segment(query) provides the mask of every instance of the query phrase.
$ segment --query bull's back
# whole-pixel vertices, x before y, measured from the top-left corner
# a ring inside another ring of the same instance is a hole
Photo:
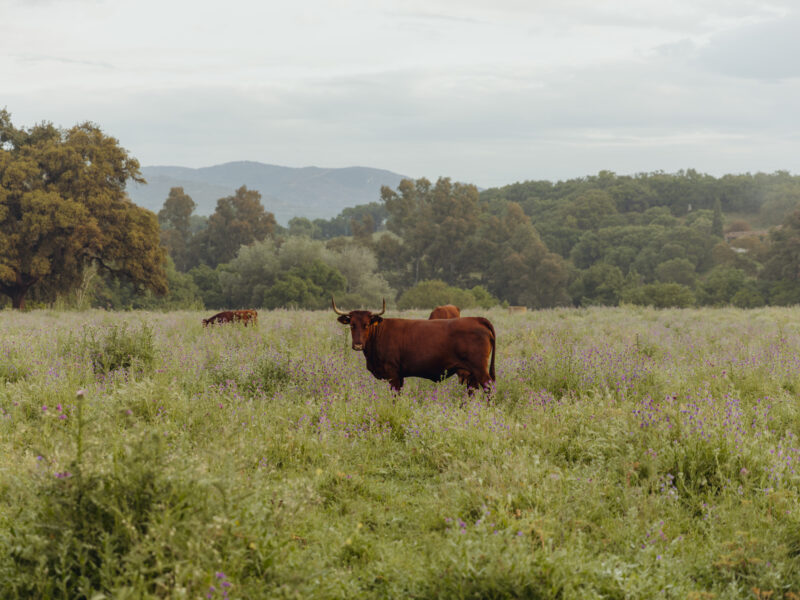
[[[485,364],[493,345],[494,332],[481,321],[487,321],[480,317],[466,317],[455,319],[425,320],[397,319],[384,319],[381,325],[380,343],[383,360],[397,368],[408,376],[414,376],[437,380],[446,372],[461,369],[471,370],[481,363]]]

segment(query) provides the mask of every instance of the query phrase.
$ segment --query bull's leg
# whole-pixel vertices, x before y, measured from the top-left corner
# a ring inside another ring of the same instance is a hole
[[[467,388],[467,395],[472,396],[478,387],[478,382],[476,378],[470,373],[467,378],[465,376]]]
[[[392,391],[398,394],[401,392],[404,382],[404,378],[398,375],[394,375],[389,380]]]
[[[491,390],[491,385],[492,381],[488,372],[484,367],[475,371],[468,372],[468,377],[464,377],[467,381],[467,392],[471,397],[476,389],[481,389],[488,394]]]

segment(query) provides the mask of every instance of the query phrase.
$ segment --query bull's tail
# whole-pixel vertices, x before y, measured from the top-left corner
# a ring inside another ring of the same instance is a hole
[[[496,380],[495,373],[495,356],[496,338],[496,334],[493,326],[491,322],[487,319],[483,317],[478,317],[478,321],[491,332],[491,342],[492,348],[489,372],[490,377],[493,382]]]

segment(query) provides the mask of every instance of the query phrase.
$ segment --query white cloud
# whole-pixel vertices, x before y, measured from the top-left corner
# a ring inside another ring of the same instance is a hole
[[[91,2],[18,4],[0,0],[0,14],[11,11],[15,19],[0,19],[0,106],[7,106],[18,126],[46,120],[66,126],[85,120],[96,121],[145,164],[203,166],[240,158],[296,166],[378,166],[414,176],[449,176],[487,186],[522,179],[578,176],[604,169],[621,172],[692,167],[714,173],[742,170],[798,170],[800,118],[795,108],[800,100],[798,43],[790,33],[800,24],[790,2],[683,0],[679,2],[625,2],[496,0],[357,1],[291,3],[232,1],[222,10],[217,2]]]

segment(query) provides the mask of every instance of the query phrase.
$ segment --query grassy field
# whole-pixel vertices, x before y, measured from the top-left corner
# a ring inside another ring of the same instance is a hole
[[[631,308],[541,311],[519,315],[488,311],[498,335],[497,386],[491,402],[480,393],[470,399],[454,378],[439,384],[409,378],[399,398],[366,371],[363,355],[349,349],[349,333],[330,312],[262,311],[257,329],[237,325],[202,329],[200,313],[0,312],[0,598],[690,598],[761,598],[800,600],[800,406],[800,309],[656,310]]]

